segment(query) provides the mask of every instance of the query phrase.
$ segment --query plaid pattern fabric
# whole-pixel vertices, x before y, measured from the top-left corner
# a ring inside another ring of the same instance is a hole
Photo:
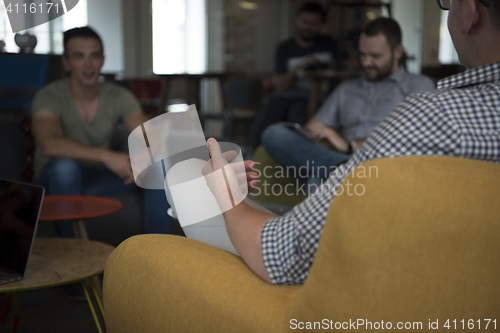
[[[307,277],[317,249],[328,209],[342,181],[354,167],[368,160],[379,158],[415,155],[430,155],[453,156],[476,159],[500,163],[500,63],[494,63],[453,76],[440,81],[437,90],[410,95],[377,127],[361,148],[352,157],[348,162],[332,173],[322,188],[284,216],[268,219],[262,231],[262,247],[264,263],[274,284],[287,285],[303,283]]]

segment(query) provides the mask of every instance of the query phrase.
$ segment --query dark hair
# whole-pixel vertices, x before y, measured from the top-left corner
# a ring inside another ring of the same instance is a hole
[[[297,16],[304,12],[313,13],[320,15],[321,17],[322,22],[324,23],[326,19],[326,13],[322,5],[316,2],[306,2],[299,7],[297,14]]]
[[[498,29],[500,29],[500,1],[496,0],[490,0],[490,3],[491,9],[488,10],[490,18],[490,21],[491,19],[493,25]]]
[[[398,23],[393,19],[385,17],[381,17],[367,23],[362,32],[364,34],[371,37],[379,34],[380,33],[384,34],[390,47],[393,49],[402,42],[402,34],[401,29]]]
[[[101,45],[101,49],[103,53],[104,52],[102,40],[95,30],[87,26],[88,27],[81,27],[75,28],[68,30],[63,33],[64,37],[63,39],[64,45],[64,55],[67,56],[67,45],[69,41],[73,38],[78,38],[76,37],[85,38],[94,38],[98,40]]]

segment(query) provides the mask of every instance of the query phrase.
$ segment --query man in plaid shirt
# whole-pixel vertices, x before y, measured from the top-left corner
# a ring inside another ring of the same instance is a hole
[[[375,158],[415,155],[430,155],[453,156],[477,159],[500,163],[500,0],[452,0],[450,9],[441,1],[437,1],[442,10],[449,10],[448,27],[461,62],[471,70],[439,81],[437,90],[410,95],[377,127],[364,144],[346,164],[333,173],[321,189],[282,217],[276,217],[254,209],[243,202],[224,213],[227,229],[234,246],[245,262],[256,274],[269,283],[284,285],[303,283],[307,277],[317,249],[329,207],[334,197],[335,189],[355,166]],[[207,141],[215,167],[222,167],[225,163],[218,144],[213,138]],[[225,184],[210,187],[216,195],[227,189]],[[226,174],[230,182],[236,180],[236,175]]]

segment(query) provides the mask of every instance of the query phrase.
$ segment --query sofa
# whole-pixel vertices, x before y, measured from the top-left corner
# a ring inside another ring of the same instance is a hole
[[[500,323],[500,164],[453,157],[428,156],[387,158],[368,161],[348,176],[342,185],[350,181],[352,190],[357,187],[357,194],[337,196],[330,208],[315,259],[308,278],[302,286],[275,286],[267,284],[251,272],[238,256],[194,240],[168,235],[141,235],[130,238],[117,247],[107,261],[104,276],[104,308],[107,331],[111,333],[148,332],[286,332],[298,329],[382,329],[403,327],[425,331],[436,328],[440,331],[464,327],[484,330],[487,323],[491,330]],[[367,169],[373,172],[367,177]]]

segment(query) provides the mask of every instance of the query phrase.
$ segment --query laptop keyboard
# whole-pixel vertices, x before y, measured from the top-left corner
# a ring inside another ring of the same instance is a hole
[[[21,277],[17,274],[8,273],[0,270],[0,284],[13,282],[21,280]]]

